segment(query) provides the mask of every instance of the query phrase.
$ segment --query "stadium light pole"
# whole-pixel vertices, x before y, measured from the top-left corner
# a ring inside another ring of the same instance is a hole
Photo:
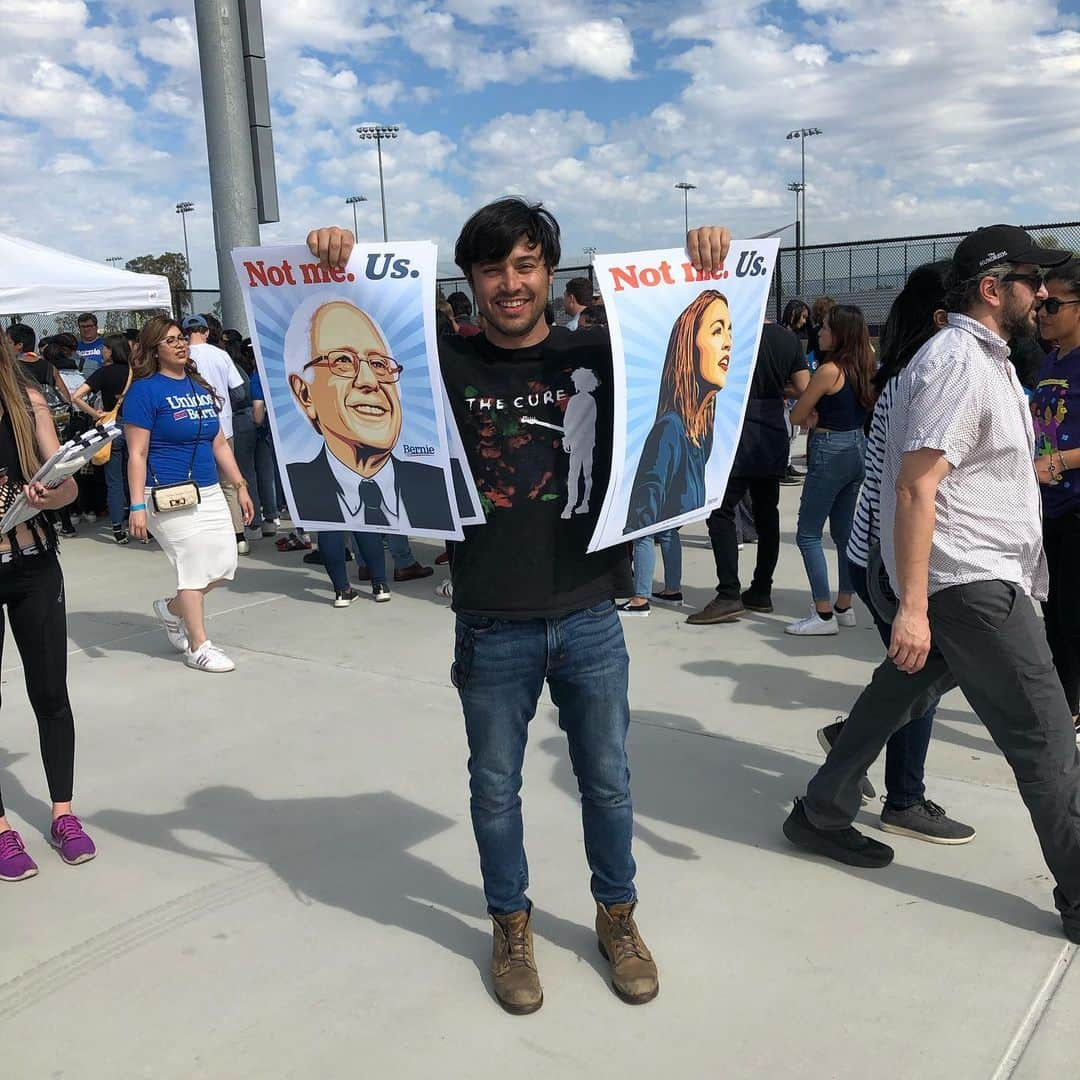
[[[346,204],[351,204],[354,218],[354,237],[358,237],[357,210],[357,204],[361,202],[368,201],[366,196],[354,194],[345,199]]]
[[[805,247],[807,240],[807,236],[805,228],[805,200],[806,180],[805,157],[805,143],[807,138],[823,134],[822,130],[816,127],[791,130],[786,136],[787,140],[797,139],[800,141],[801,161],[802,212],[800,217],[802,224],[802,243]]]
[[[587,246],[583,249],[583,253],[588,257],[590,264],[594,261],[597,250],[596,246]]]
[[[117,266],[123,261],[121,257],[107,257],[105,260],[106,263],[115,268]]]
[[[184,201],[176,204],[176,213],[181,216],[183,228],[185,259],[187,269],[188,287],[189,293],[192,292],[192,283],[191,270],[188,246],[188,240],[186,228],[186,214],[194,211],[194,204],[189,201]]]
[[[388,241],[388,235],[381,145],[383,139],[396,139],[401,126],[392,125],[364,124],[357,127],[356,132],[361,140],[374,139],[377,145],[381,207],[383,224],[384,242]]]
[[[802,266],[802,237],[799,200],[804,188],[804,184],[793,180],[787,185],[787,189],[795,194],[795,236],[796,258],[796,275],[795,288],[796,294],[801,294]]]
[[[682,191],[684,196],[684,231],[688,233],[688,191],[697,189],[695,184],[684,181],[675,184],[674,187]]]

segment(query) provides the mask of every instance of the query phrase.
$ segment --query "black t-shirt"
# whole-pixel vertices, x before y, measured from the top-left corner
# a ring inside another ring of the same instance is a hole
[[[101,394],[103,411],[109,412],[116,407],[117,399],[124,393],[128,380],[130,369],[128,365],[117,363],[110,363],[95,369],[88,377],[86,381],[93,392]]]
[[[23,371],[43,387],[55,385],[55,369],[52,364],[43,358],[32,354],[36,357],[31,363],[22,358]]]
[[[788,462],[789,440],[785,419],[784,387],[797,372],[809,369],[799,340],[794,332],[778,324],[766,324],[762,332],[739,443],[731,470],[731,476],[746,478],[777,479],[783,476]]]
[[[799,338],[792,330],[775,323],[767,323],[763,329],[749,394],[751,398],[768,400],[783,399],[785,386],[796,372],[809,370]]]
[[[596,338],[583,338],[560,327],[552,327],[544,343],[513,351],[492,346],[485,335],[439,339],[442,375],[487,519],[487,524],[465,528],[465,540],[452,546],[453,606],[459,612],[505,618],[554,618],[632,592],[627,549],[623,544],[592,554],[585,554],[607,488],[612,442],[613,375],[610,344]],[[571,414],[577,417],[571,453],[563,448],[564,415],[574,397],[579,398]],[[575,487],[567,495],[572,463]]]

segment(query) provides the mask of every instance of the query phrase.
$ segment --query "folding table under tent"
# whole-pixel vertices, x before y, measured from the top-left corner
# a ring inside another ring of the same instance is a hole
[[[0,315],[66,312],[161,309],[172,312],[172,300],[169,282],[165,276],[135,273],[72,255],[31,242],[0,233]]]

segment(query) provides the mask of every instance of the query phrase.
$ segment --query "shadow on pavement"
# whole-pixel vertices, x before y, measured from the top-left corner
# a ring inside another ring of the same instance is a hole
[[[480,887],[461,882],[434,864],[411,854],[409,849],[455,825],[453,820],[386,790],[341,797],[264,799],[238,787],[214,786],[190,794],[181,810],[163,814],[144,814],[123,810],[104,810],[87,819],[95,828],[176,854],[227,864],[237,857],[201,849],[181,840],[181,834],[201,833],[272,869],[303,903],[313,901],[416,934],[474,963],[487,984],[492,937],[458,916],[483,917],[487,907]],[[596,951],[593,930],[537,910],[535,924],[537,935],[578,955],[604,976],[605,968],[593,956]]]
[[[807,858],[790,845],[780,830],[796,795],[802,793],[813,771],[806,761],[783,752],[723,736],[709,735],[693,717],[634,710],[629,742],[635,815],[793,858]],[[837,872],[845,873],[912,897],[997,920],[1019,928],[1052,937],[1061,936],[1057,917],[1023,898],[986,885],[896,863],[882,870],[857,871],[833,863]],[[552,777],[557,786],[577,801],[578,790],[562,736],[543,739],[541,747],[556,759]],[[638,838],[651,846],[650,830],[637,831]],[[783,882],[784,863],[777,863],[777,882]],[[902,861],[906,841],[896,843]],[[865,814],[856,824],[866,826],[871,819]],[[655,848],[660,855],[668,855],[662,844]]]

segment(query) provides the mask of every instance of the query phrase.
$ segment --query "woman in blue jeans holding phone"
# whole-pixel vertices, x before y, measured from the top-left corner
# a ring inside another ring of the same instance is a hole
[[[791,413],[791,424],[814,427],[808,453],[808,470],[803,486],[796,538],[809,579],[813,603],[809,616],[786,626],[785,633],[802,636],[834,635],[839,625],[854,626],[853,589],[846,554],[857,499],[864,474],[865,439],[863,427],[874,402],[873,379],[876,366],[866,323],[860,308],[849,305],[837,305],[829,310],[819,331],[819,345],[824,356],[806,390]],[[837,550],[838,590],[835,611],[831,599],[828,571],[822,541],[826,519]]]

